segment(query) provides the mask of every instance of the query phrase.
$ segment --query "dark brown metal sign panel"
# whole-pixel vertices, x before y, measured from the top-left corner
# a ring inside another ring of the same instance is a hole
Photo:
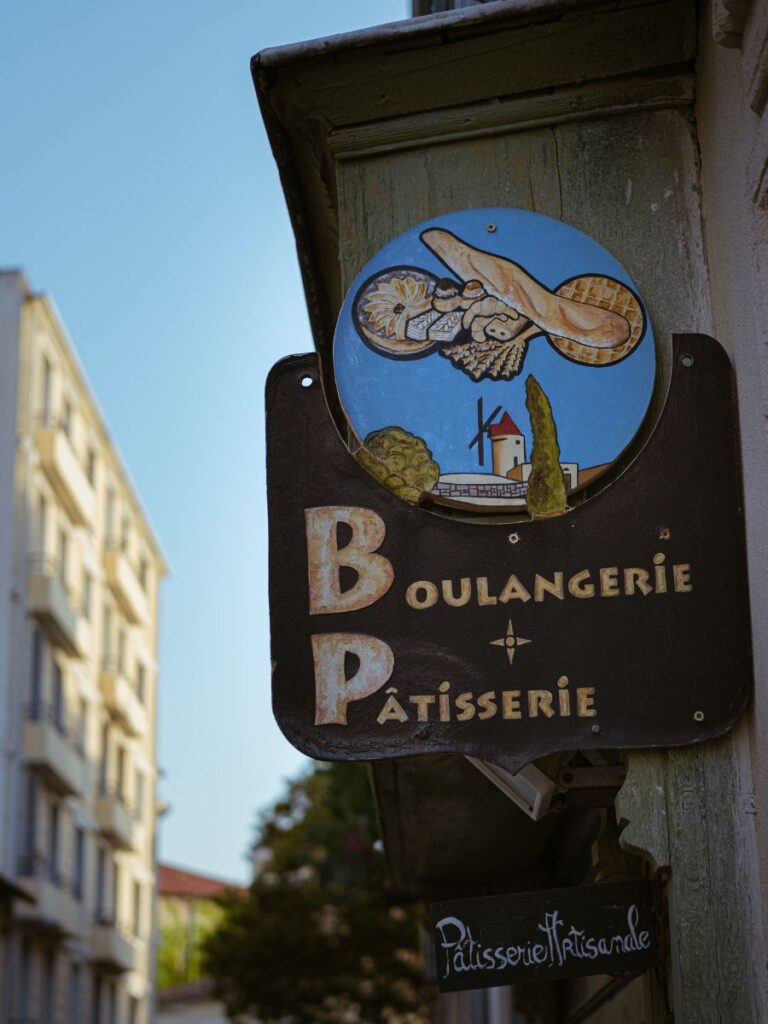
[[[562,517],[508,525],[460,522],[406,505],[370,477],[345,448],[329,418],[321,391],[316,356],[292,357],[273,368],[267,388],[270,573],[274,711],[280,727],[295,747],[319,759],[367,760],[430,752],[456,752],[477,756],[515,771],[534,758],[561,749],[651,747],[694,743],[722,733],[734,724],[751,691],[751,655],[742,512],[730,364],[718,342],[704,336],[686,335],[675,338],[673,378],[662,416],[643,450],[614,484]]]
[[[444,992],[499,986],[529,981],[645,971],[658,963],[658,943],[649,884],[635,881],[494,896],[437,903],[430,905],[439,989]]]

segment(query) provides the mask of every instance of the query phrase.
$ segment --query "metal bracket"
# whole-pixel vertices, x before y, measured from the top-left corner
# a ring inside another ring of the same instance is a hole
[[[479,770],[526,814],[534,821],[538,821],[549,812],[556,786],[552,779],[531,762],[516,773],[511,773],[502,767],[471,756],[466,756],[467,760]]]

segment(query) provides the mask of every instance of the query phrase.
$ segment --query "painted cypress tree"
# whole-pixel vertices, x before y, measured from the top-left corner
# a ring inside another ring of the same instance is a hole
[[[528,510],[532,518],[552,517],[564,513],[567,508],[565,477],[560,466],[560,452],[557,436],[557,431],[549,400],[535,377],[530,374],[526,380],[526,404],[532,425],[533,443],[531,457],[531,469],[526,497]]]

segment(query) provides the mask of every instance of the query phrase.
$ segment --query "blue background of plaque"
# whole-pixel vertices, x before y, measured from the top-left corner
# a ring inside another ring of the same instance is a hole
[[[456,277],[420,242],[419,233],[429,227],[444,227],[474,246],[513,260],[553,291],[570,277],[589,274],[610,275],[638,292],[629,275],[603,247],[573,227],[540,214],[509,208],[478,208],[438,216],[408,230],[381,249],[361,270],[348,292],[341,311],[334,338],[334,369],[340,399],[351,425],[361,440],[371,431],[395,424],[425,439],[443,473],[492,471],[487,447],[484,468],[478,467],[476,450],[467,446],[477,430],[477,399],[482,395],[486,417],[498,404],[508,411],[526,437],[526,457],[530,460],[531,428],[525,404],[525,378],[532,372],[549,397],[558,430],[562,462],[576,462],[583,468],[614,461],[634,437],[647,411],[654,384],[655,354],[650,317],[644,303],[647,323],[644,337],[626,359],[612,365],[594,367],[575,363],[561,355],[543,336],[530,341],[522,372],[512,380],[476,382],[435,351],[420,359],[398,360],[376,353],[362,341],[353,323],[352,305],[360,285],[376,272],[400,265],[415,266],[440,276]],[[488,223],[496,224],[495,233],[487,232]]]

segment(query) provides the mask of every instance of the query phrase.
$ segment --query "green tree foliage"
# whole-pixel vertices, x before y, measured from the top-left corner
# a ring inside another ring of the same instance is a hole
[[[542,518],[563,514],[567,508],[565,477],[560,465],[560,452],[556,427],[549,400],[535,377],[530,374],[526,379],[526,405],[531,421],[533,440],[531,459],[531,469],[526,496],[528,510],[533,518]]]
[[[202,944],[206,936],[213,931],[221,919],[222,911],[218,904],[212,900],[190,900],[161,896],[159,911],[159,928],[160,940],[157,958],[157,987],[162,990],[201,979],[204,975],[202,969]]]
[[[415,504],[424,492],[429,492],[437,483],[440,470],[425,442],[420,438],[397,426],[389,426],[367,434],[363,445],[356,454],[358,461],[381,483],[405,501]]]
[[[264,864],[245,899],[225,898],[223,921],[205,943],[204,961],[232,1018],[250,1013],[265,1024],[424,1024],[429,1019],[422,989],[423,966],[419,952],[416,910],[395,904],[386,894],[382,854],[374,848],[377,832],[367,767],[355,764],[320,765],[291,785],[286,795],[260,822],[256,850]]]

